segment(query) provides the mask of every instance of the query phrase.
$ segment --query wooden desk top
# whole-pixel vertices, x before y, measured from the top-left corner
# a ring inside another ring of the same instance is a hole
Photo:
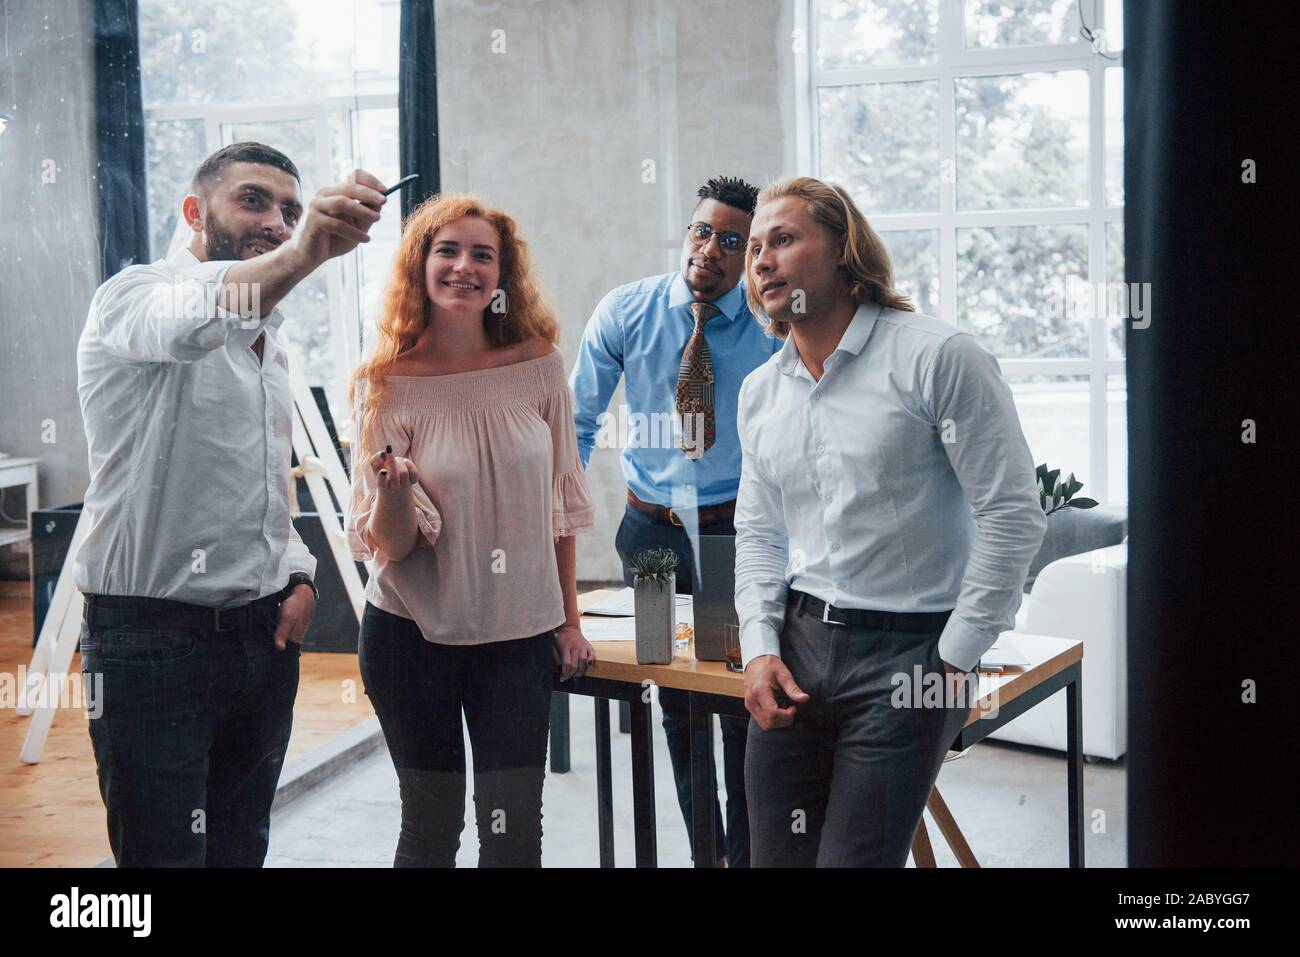
[[[594,641],[597,662],[587,673],[593,677],[639,684],[648,679],[659,685],[678,689],[744,698],[744,675],[728,671],[724,662],[697,662],[690,652],[678,653],[670,665],[637,664],[634,641]],[[1083,652],[1083,641],[1015,632],[1004,635],[1002,641],[1012,643],[1031,664],[1021,671],[998,674],[979,674],[979,698],[966,725],[979,721],[980,715],[1004,706],[1017,697],[1081,660]],[[597,589],[578,596],[579,607],[584,609],[615,592],[609,589]]]
[[[703,662],[695,660],[691,651],[677,653],[670,665],[637,664],[634,641],[592,641],[597,661],[586,673],[592,677],[639,684],[648,679],[659,685],[672,688],[744,698],[744,675],[728,671],[725,662]],[[583,609],[616,592],[610,589],[600,589],[578,595],[579,608]],[[600,616],[592,616],[591,620],[598,620]]]

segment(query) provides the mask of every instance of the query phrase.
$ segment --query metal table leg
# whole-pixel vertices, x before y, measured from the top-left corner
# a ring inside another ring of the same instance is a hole
[[[1074,678],[1066,686],[1067,736],[1067,810],[1069,853],[1069,866],[1082,868],[1084,864],[1084,841],[1085,829],[1083,791],[1081,689],[1082,666],[1074,665]]]
[[[571,768],[570,707],[569,693],[552,692],[550,713],[550,770],[554,773],[568,773]]]
[[[596,764],[598,807],[598,835],[600,868],[611,868],[615,867],[613,829],[611,746],[609,708],[609,699],[594,697],[593,701],[595,714]]]
[[[636,867],[657,867],[657,855],[652,735],[651,702],[638,700],[631,703],[632,767]]]
[[[695,867],[713,867],[717,864],[714,858],[716,768],[713,744],[713,716],[698,695],[690,693],[690,717],[692,814],[691,840]],[[701,751],[701,737],[705,743]]]

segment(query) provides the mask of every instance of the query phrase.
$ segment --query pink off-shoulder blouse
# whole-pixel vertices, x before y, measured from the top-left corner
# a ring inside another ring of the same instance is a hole
[[[572,400],[559,350],[544,356],[508,365],[454,374],[390,377],[370,435],[354,443],[351,497],[346,526],[349,547],[357,560],[374,559],[365,597],[378,608],[415,621],[426,640],[443,644],[480,644],[532,636],[559,626],[566,619],[553,544],[593,526],[593,504],[577,452]],[[368,460],[385,443],[415,463],[420,478],[413,497],[420,534],[416,547],[401,561],[389,561],[377,550],[369,528],[377,494]],[[353,435],[360,436],[358,403]]]

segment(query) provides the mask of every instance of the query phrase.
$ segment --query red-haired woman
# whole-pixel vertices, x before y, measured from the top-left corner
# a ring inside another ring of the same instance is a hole
[[[388,287],[375,350],[352,379],[356,421],[348,534],[354,557],[373,560],[359,642],[360,671],[382,727],[399,779],[403,817],[394,866],[453,866],[464,821],[465,764],[463,710],[473,751],[474,791],[481,866],[541,866],[541,800],[553,674],[558,663],[563,680],[583,675],[595,653],[580,631],[576,595],[574,534],[592,526],[593,506],[577,453],[572,407],[554,317],[534,276],[528,250],[513,218],[472,196],[446,195],[425,201],[408,219]]]

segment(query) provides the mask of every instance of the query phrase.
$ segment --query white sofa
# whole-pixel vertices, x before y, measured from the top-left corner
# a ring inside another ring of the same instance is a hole
[[[1058,559],[1041,568],[1016,617],[1016,631],[1006,635],[1014,641],[1016,632],[1078,639],[1084,642],[1082,690],[1083,754],[1115,760],[1126,752],[1126,596],[1127,542]],[[1061,691],[994,733],[989,738],[1066,751],[1065,691]]]

